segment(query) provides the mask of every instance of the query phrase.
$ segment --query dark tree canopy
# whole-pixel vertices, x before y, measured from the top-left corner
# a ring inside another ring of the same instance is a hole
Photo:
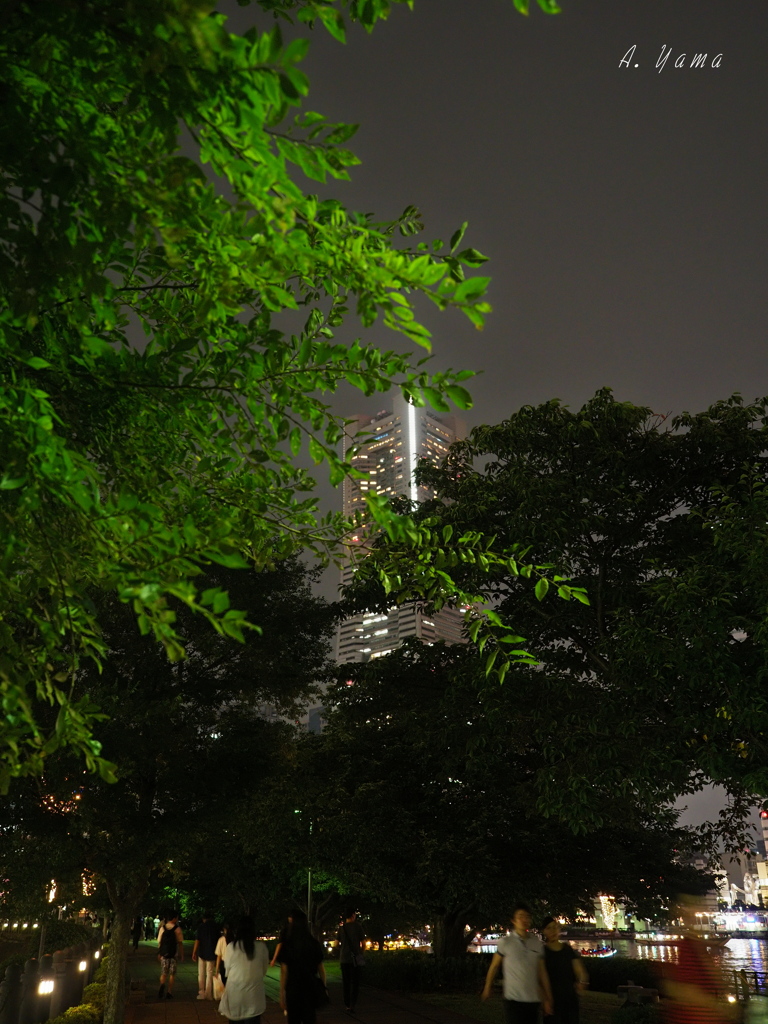
[[[513,666],[503,685],[520,695],[530,730],[547,758],[538,776],[539,807],[575,824],[599,824],[616,800],[639,801],[649,809],[714,780],[733,795],[735,821],[754,794],[768,795],[766,673],[766,577],[768,400],[745,406],[737,396],[696,415],[684,414],[669,422],[644,408],[617,402],[606,389],[575,413],[555,401],[522,409],[500,425],[475,428],[467,440],[454,445],[442,466],[420,465],[419,479],[437,491],[439,499],[418,509],[414,518],[457,539],[475,531],[501,550],[520,542],[526,560],[552,564],[551,574],[585,589],[590,602],[544,600],[550,584],[542,579],[533,590],[515,567],[463,557],[443,569],[453,584],[484,594],[507,628],[480,643],[498,668],[511,641],[523,644],[539,664],[534,668]],[[359,604],[392,601],[377,585],[377,551],[350,596]],[[407,595],[409,566],[406,554],[400,560],[403,595]],[[483,699],[493,704],[497,681],[492,673]],[[504,637],[509,627],[522,636]]]
[[[465,951],[465,926],[486,927],[505,923],[510,906],[521,898],[559,913],[591,912],[593,897],[607,892],[654,917],[679,883],[682,870],[673,864],[674,853],[689,837],[675,826],[675,814],[661,809],[653,816],[624,798],[605,808],[605,822],[579,837],[555,818],[543,818],[536,806],[536,781],[546,761],[530,727],[530,694],[518,691],[513,680],[487,693],[483,660],[471,646],[427,646],[409,640],[400,650],[364,665],[345,666],[341,680],[329,694],[328,724],[322,735],[306,740],[306,797],[314,823],[312,855],[320,866],[336,872],[354,892],[390,902],[411,918],[417,915],[434,926],[433,944],[439,955]]]
[[[191,873],[210,868],[212,851],[227,874],[227,896],[252,901],[258,881],[268,877],[267,859],[275,850],[260,839],[279,827],[275,812],[281,810],[280,799],[270,799],[270,781],[285,778],[295,758],[294,727],[269,709],[295,713],[298,698],[307,698],[329,673],[328,657],[335,616],[332,608],[311,594],[312,571],[295,559],[269,572],[217,570],[207,584],[230,585],[229,572],[235,576],[234,590],[249,614],[270,626],[261,635],[250,631],[244,644],[208,631],[194,632],[197,622],[191,610],[180,607],[178,626],[190,639],[187,659],[170,663],[161,644],[151,637],[138,635],[132,612],[116,599],[100,595],[99,615],[108,651],[101,674],[94,669],[86,684],[107,716],[100,728],[105,753],[117,766],[117,781],[109,782],[85,771],[73,751],[65,749],[50,754],[43,777],[16,780],[12,798],[0,804],[0,874],[9,881],[4,899],[33,913],[43,911],[51,878],[56,879],[58,902],[71,905],[82,901],[84,877],[105,890],[112,913],[116,955],[112,957],[107,1020],[121,1020],[124,971],[121,941],[140,906],[152,880],[180,886]],[[282,816],[291,822],[290,806]]]

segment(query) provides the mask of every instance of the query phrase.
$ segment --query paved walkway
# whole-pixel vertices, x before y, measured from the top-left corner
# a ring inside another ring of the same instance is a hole
[[[134,990],[131,1003],[127,1006],[125,1024],[224,1024],[225,1019],[219,1014],[217,1003],[197,1000],[197,966],[190,958],[191,944],[185,943],[185,961],[179,964],[172,1000],[157,1000],[159,967],[154,946],[141,942],[138,954],[129,954],[128,967],[133,981],[144,984],[143,990]],[[354,1016],[343,1010],[340,981],[329,978],[330,1006],[318,1012],[318,1024],[415,1024],[477,1024],[465,1016],[408,997],[363,986]],[[271,967],[265,980],[268,1000],[266,1012],[262,1015],[262,1024],[284,1024],[285,1019],[279,1005],[279,970]]]

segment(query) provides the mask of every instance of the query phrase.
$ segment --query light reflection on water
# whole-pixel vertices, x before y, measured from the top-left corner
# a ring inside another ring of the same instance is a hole
[[[713,958],[724,968],[754,970],[763,973],[768,973],[768,941],[759,939],[732,938],[726,947],[712,950]],[[575,949],[588,949],[603,943],[615,946],[617,955],[673,963],[677,961],[677,947],[668,945],[655,945],[637,944],[633,941],[624,939],[610,940],[568,939]]]

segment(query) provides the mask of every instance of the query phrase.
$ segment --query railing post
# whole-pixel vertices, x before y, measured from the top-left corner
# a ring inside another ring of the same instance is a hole
[[[18,1024],[35,1024],[38,1018],[38,995],[37,990],[39,979],[39,968],[37,959],[30,959],[25,963],[21,980],[21,988]]]
[[[18,1024],[19,1012],[21,1001],[21,969],[18,965],[12,964],[6,968],[4,979],[0,985],[0,1024]]]
[[[53,990],[50,997],[50,1003],[48,1013],[48,1018],[56,1018],[69,1006],[67,978],[67,950],[57,950],[53,953],[52,962]]]

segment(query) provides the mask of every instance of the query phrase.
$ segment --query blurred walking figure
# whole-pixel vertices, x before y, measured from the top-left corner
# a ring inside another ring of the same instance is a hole
[[[545,1016],[552,1013],[552,998],[549,980],[544,965],[544,948],[540,939],[530,933],[532,918],[529,908],[523,904],[518,904],[513,910],[511,919],[514,930],[499,941],[487,973],[481,999],[485,1000],[490,996],[494,980],[499,968],[503,968],[503,1003],[505,1024],[538,1024],[539,1009],[542,1004]]]
[[[356,912],[353,908],[345,912],[345,919],[338,933],[338,939],[340,946],[340,965],[342,977],[344,1006],[347,1011],[353,1012],[357,1001],[359,989],[361,969],[364,963],[363,945],[365,938],[363,930],[356,918]]]
[[[216,963],[216,946],[221,930],[213,918],[213,913],[205,911],[201,925],[198,927],[192,953],[192,960],[198,964],[198,1000],[213,999],[213,980]]]
[[[178,914],[174,913],[165,920],[158,933],[158,958],[161,964],[160,986],[158,993],[158,999],[162,999],[165,994],[165,999],[173,999],[172,992],[174,984],[177,965],[177,961],[183,962],[183,935],[178,923]],[[165,992],[166,980],[168,985],[167,995]]]
[[[558,921],[551,917],[546,917],[542,923],[541,931],[545,939],[544,962],[552,994],[552,1015],[544,1019],[550,1024],[579,1024],[579,993],[588,986],[588,978],[581,956],[569,944],[560,941],[561,927]]]
[[[709,952],[705,943],[695,932],[696,913],[701,903],[699,898],[683,894],[678,897],[679,915],[683,921],[684,936],[677,948],[677,963],[665,965],[665,975],[661,981],[662,992],[667,997],[662,1004],[662,1013],[665,1024],[735,1024],[739,1016],[739,1006],[737,1002],[730,1003],[727,998],[727,988],[723,974]]]
[[[256,940],[254,922],[251,917],[243,917],[236,927],[233,941],[224,947],[223,956],[226,969],[226,983],[218,1012],[230,1020],[251,1024],[258,1024],[266,1007],[264,979],[270,960],[265,942]]]
[[[143,927],[143,921],[140,916],[133,919],[131,927],[131,935],[133,942],[133,950],[135,953],[138,949],[138,945],[142,935]]]
[[[295,910],[290,931],[280,950],[279,961],[281,966],[280,987],[280,1004],[287,1017],[287,1024],[316,1024],[316,987],[318,975],[324,988],[326,984],[322,945],[310,934],[306,914],[299,910]]]

